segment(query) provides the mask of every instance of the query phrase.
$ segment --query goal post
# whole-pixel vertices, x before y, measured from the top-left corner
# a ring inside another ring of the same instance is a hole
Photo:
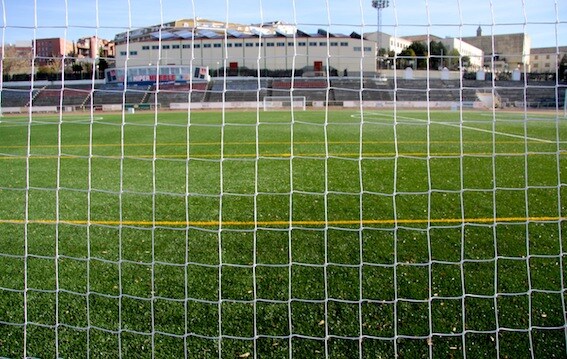
[[[263,111],[278,110],[285,110],[289,109],[300,110],[305,111],[307,101],[305,96],[265,96],[263,99]]]

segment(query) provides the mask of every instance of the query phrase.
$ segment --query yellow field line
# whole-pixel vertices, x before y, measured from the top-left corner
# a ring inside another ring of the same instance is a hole
[[[364,145],[375,144],[392,144],[395,142],[399,144],[461,144],[492,144],[494,141],[470,141],[448,140],[429,140],[431,141],[419,140],[411,141],[407,140],[395,141],[391,140],[375,141],[362,140]],[[154,143],[133,143],[115,144],[105,143],[99,144],[95,143],[91,144],[75,144],[49,145],[32,145],[31,148],[70,148],[125,147],[153,147]],[[209,141],[211,142],[188,142],[156,143],[155,145],[159,147],[172,146],[187,146],[188,143],[191,146],[220,146],[221,142]],[[329,144],[338,145],[343,144],[347,145],[354,144],[358,145],[361,141],[294,141],[293,144],[298,145],[318,145]],[[257,145],[291,145],[291,141],[258,141]],[[224,146],[256,145],[256,141],[244,141],[242,142],[224,142]],[[27,149],[28,145],[0,145],[0,149]],[[505,141],[496,141],[495,144],[509,144],[524,143],[524,140],[509,140]],[[528,140],[527,143],[534,142],[540,142]]]
[[[393,157],[397,156],[420,157],[426,157],[428,152],[363,152],[361,156],[370,157]],[[555,155],[555,153],[537,153],[530,152],[526,153],[476,152],[464,152],[463,155],[468,156],[491,156],[495,155],[502,156],[515,156],[527,154],[528,156]],[[259,153],[258,155],[254,153],[230,154],[223,153],[223,158],[242,158],[267,157],[291,157],[291,153]],[[32,155],[28,156],[30,160],[61,159],[82,159],[87,158],[87,155],[71,155],[67,154],[59,156],[57,155]],[[159,155],[154,158],[158,159],[187,159],[186,154],[173,154],[169,155]],[[461,156],[461,152],[430,152],[429,156],[449,156],[454,157]],[[336,153],[330,152],[328,156],[341,157],[348,157],[355,158],[359,156],[359,152],[341,153]],[[293,157],[318,157],[325,158],[327,155],[323,153],[295,153]],[[189,158],[220,158],[220,154],[191,154]],[[153,159],[154,155],[125,155],[124,158],[129,159]],[[20,155],[16,156],[0,156],[0,160],[19,160],[26,159],[27,156]],[[95,158],[120,159],[120,156],[94,155]],[[558,154],[562,156],[567,155],[567,151],[560,151]]]
[[[58,224],[87,225],[103,225],[116,226],[120,225],[129,226],[141,226],[145,227],[152,226],[189,227],[217,227],[221,225],[230,227],[239,226],[249,227],[253,226],[266,227],[297,226],[333,226],[378,225],[431,224],[478,224],[495,223],[546,222],[565,221],[567,217],[541,216],[543,217],[530,217],[464,218],[466,219],[456,218],[418,219],[374,219],[352,220],[332,220],[328,221],[312,220],[284,221],[286,220],[262,221],[216,221],[142,221],[125,220],[121,221],[115,220],[66,220],[32,219],[27,221],[20,219],[0,219],[0,224],[47,224],[51,225]]]

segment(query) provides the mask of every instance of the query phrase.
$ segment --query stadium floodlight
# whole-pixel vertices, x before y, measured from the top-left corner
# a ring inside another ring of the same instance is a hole
[[[382,26],[381,19],[381,11],[385,8],[389,7],[389,0],[373,0],[372,3],[372,7],[373,7],[378,10],[377,11],[377,58],[378,58],[381,47],[381,30]],[[378,66],[380,69],[380,61],[377,61]]]
[[[389,6],[389,0],[373,0],[372,3],[372,5],[374,8],[381,9],[385,8]]]

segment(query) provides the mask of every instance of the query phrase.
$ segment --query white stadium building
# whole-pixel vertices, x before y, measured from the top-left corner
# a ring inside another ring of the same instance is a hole
[[[225,69],[236,72],[240,69],[293,71],[303,69],[303,76],[324,76],[332,72],[339,76],[347,75],[374,74],[376,69],[376,43],[365,39],[360,35],[354,32],[348,35],[331,33],[321,30],[314,34],[308,34],[297,29],[292,25],[276,22],[259,25],[244,25],[199,19],[179,20],[165,24],[138,29],[116,35],[116,68],[135,67],[177,66],[208,67],[212,70]]]

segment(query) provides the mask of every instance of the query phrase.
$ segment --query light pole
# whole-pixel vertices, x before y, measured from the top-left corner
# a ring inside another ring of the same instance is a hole
[[[378,68],[381,68],[381,60],[379,56],[381,47],[381,29],[382,25],[381,20],[381,13],[382,9],[389,7],[389,0],[372,0],[372,7],[373,7],[378,10],[377,11],[377,50]]]

